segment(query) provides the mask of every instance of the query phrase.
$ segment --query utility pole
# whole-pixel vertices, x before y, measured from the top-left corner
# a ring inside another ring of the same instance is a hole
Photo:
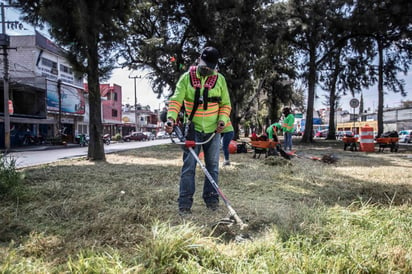
[[[58,129],[61,136],[63,134],[62,129],[62,102],[61,85],[61,79],[59,79],[57,80],[57,84],[58,102],[59,107],[58,120]]]
[[[129,76],[129,79],[134,79],[134,95],[135,103],[134,101],[135,118],[135,123],[136,131],[138,131],[138,127],[137,112],[137,96],[136,83],[136,79],[140,79],[143,77],[139,76],[132,76],[134,77]]]
[[[0,36],[0,45],[2,46],[3,52],[4,73],[3,78],[3,83],[4,93],[3,97],[4,105],[4,134],[4,145],[6,151],[10,149],[10,116],[8,107],[9,101],[9,75],[8,71],[9,67],[8,57],[8,53],[7,51],[10,44],[9,36],[6,34],[5,7],[3,3],[1,3],[1,10],[2,28],[2,32]]]

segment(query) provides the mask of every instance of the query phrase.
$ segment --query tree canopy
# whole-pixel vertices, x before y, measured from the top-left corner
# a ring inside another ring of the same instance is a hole
[[[101,156],[102,148],[100,137],[100,114],[98,90],[99,78],[109,73],[116,58],[123,66],[134,70],[148,69],[154,93],[159,97],[171,95],[181,74],[194,64],[203,46],[214,46],[222,53],[219,69],[226,78],[230,92],[232,105],[231,118],[236,130],[242,120],[252,119],[257,113],[253,103],[263,98],[267,109],[265,123],[277,120],[280,108],[286,104],[302,108],[301,86],[296,86],[299,82],[305,84],[306,100],[306,124],[302,142],[313,142],[313,116],[317,87],[328,90],[328,103],[332,116],[340,98],[349,92],[353,95],[366,87],[371,87],[377,80],[379,101],[378,112],[379,133],[383,130],[382,115],[384,88],[404,94],[404,83],[397,78],[398,73],[409,70],[412,58],[411,32],[412,8],[408,0],[361,1],[343,0],[296,0],[280,1],[258,0],[231,0],[197,1],[182,0],[146,1],[137,0],[121,1],[87,1],[19,0],[27,20],[38,25],[45,21],[50,25],[52,34],[68,51],[68,56],[77,69],[87,74],[91,98],[91,119],[96,122],[93,126],[95,149]],[[331,115],[330,119],[332,128],[331,137],[335,126]],[[88,155],[92,158],[100,158],[95,155]]]
[[[66,56],[76,70],[81,73],[87,75],[90,112],[90,142],[88,150],[88,158],[92,160],[106,160],[101,136],[103,132],[101,117],[101,103],[99,79],[108,75],[111,71],[116,60],[112,54],[117,45],[126,35],[120,27],[129,20],[131,2],[126,0],[67,0],[63,1],[55,0],[16,0],[24,15],[26,21],[42,28],[46,22],[52,36],[61,47],[65,49]]]
[[[232,107],[232,122],[236,128],[242,116],[242,104],[254,91],[252,77],[254,64],[260,54],[263,39],[259,15],[265,1],[245,1],[223,0],[202,2],[198,1],[171,0],[159,3],[149,2],[137,3],[134,11],[135,15],[129,23],[128,27],[129,35],[120,56],[126,61],[122,64],[132,69],[149,68],[151,72],[152,85],[155,93],[159,96],[163,94],[169,95],[173,92],[179,76],[191,65],[195,63],[203,47],[208,45],[216,47],[220,52],[222,58],[219,64],[219,71],[225,76],[230,92]]]

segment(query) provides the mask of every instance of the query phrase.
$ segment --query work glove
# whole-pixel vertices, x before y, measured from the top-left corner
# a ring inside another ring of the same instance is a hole
[[[169,134],[171,134],[173,132],[174,126],[174,120],[170,118],[166,121],[165,126],[165,131]]]
[[[216,130],[217,133],[221,133],[225,127],[225,123],[222,121],[218,121],[218,122]]]

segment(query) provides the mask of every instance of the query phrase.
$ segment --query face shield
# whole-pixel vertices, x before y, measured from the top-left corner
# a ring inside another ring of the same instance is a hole
[[[209,76],[213,75],[214,71],[215,70],[211,68],[204,64],[200,64],[200,62],[198,66],[198,71],[201,76],[206,77],[204,76]]]

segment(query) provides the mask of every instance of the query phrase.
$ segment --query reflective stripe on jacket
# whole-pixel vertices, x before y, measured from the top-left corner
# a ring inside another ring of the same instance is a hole
[[[226,133],[229,132],[234,131],[233,125],[232,124],[230,120],[227,124],[226,122],[226,125],[222,132],[222,133]]]

